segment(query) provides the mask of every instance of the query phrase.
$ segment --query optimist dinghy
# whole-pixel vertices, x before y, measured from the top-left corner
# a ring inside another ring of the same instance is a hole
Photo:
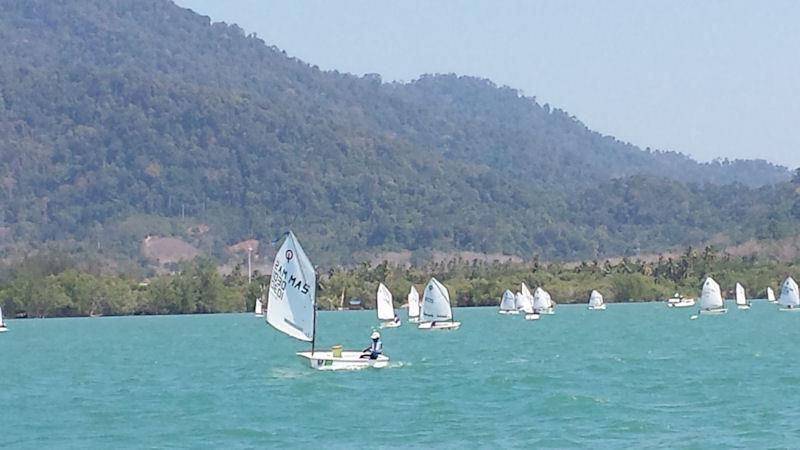
[[[409,293],[407,298],[408,308],[408,321],[411,323],[418,323],[420,316],[420,301],[419,294],[415,287],[412,286]]]
[[[2,309],[0,306],[0,332],[4,332],[8,331],[8,329],[3,319]]]
[[[699,314],[704,315],[718,315],[725,314],[727,310],[724,305],[719,286],[710,276],[705,281],[702,288],[702,293],[699,304],[700,308]]]
[[[597,291],[593,290],[590,295],[588,307],[587,309],[592,310],[606,310],[606,305],[604,302],[603,296]]]
[[[738,309],[743,310],[749,310],[751,306],[749,301],[746,298],[745,290],[743,286],[739,283],[737,283],[735,289],[735,301]]]
[[[767,295],[767,299],[769,303],[775,303],[777,302],[774,291],[773,290],[770,286],[766,289]]]
[[[519,314],[517,301],[514,293],[507,289],[503,294],[501,300],[498,313],[504,315],[513,315]]]
[[[779,311],[788,312],[797,312],[800,308],[800,296],[798,290],[798,285],[792,277],[788,277],[783,283],[780,296],[777,303],[780,305]]]
[[[399,318],[395,314],[393,304],[393,298],[391,293],[382,282],[380,284],[377,293],[377,314],[378,318],[381,323],[381,328],[395,328],[401,325]]]
[[[293,233],[289,231],[275,258],[269,289],[266,322],[279,331],[301,341],[311,342],[311,352],[297,352],[301,360],[312,368],[320,370],[352,370],[372,367],[379,368],[388,366],[389,357],[380,354],[376,359],[362,358],[362,351],[342,351],[340,346],[335,346],[329,351],[315,351],[316,311],[316,275],[312,265]]]
[[[254,315],[257,317],[264,317],[263,310],[263,304],[260,296],[255,300]]]
[[[540,315],[534,311],[533,304],[533,297],[525,284],[523,282],[523,291],[519,295],[519,306],[524,315],[524,320],[540,320]]]
[[[535,313],[539,314],[550,315],[554,314],[554,309],[552,300],[550,294],[546,291],[540,287],[537,287],[533,294],[533,308]]]
[[[422,309],[421,322],[418,326],[419,329],[427,330],[440,329],[450,329],[454,330],[459,328],[461,323],[453,320],[449,294],[447,288],[434,278],[431,278],[424,291]]]

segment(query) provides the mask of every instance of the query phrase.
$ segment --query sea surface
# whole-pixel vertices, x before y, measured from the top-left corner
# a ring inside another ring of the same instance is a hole
[[[531,323],[518,316],[499,316],[494,308],[455,308],[455,317],[464,323],[458,331],[420,331],[406,322],[400,328],[382,330],[384,347],[392,362],[389,368],[347,372],[318,372],[303,366],[294,354],[309,346],[279,333],[251,314],[27,320],[7,320],[10,330],[0,336],[0,448],[390,448],[413,447],[454,448],[800,448],[800,313],[779,313],[776,306],[758,300],[751,311],[738,311],[730,301],[728,315],[689,320],[695,309],[667,309],[664,304],[610,304],[607,311],[589,311],[583,306],[558,306],[556,314]],[[374,311],[348,312],[321,312],[318,316],[318,349],[340,343],[353,350],[369,346],[369,335],[376,323]]]

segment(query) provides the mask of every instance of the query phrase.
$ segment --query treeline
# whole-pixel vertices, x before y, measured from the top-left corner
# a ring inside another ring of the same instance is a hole
[[[504,289],[518,290],[522,281],[532,288],[540,286],[548,290],[557,303],[584,303],[593,289],[600,291],[609,302],[664,300],[677,292],[688,297],[697,297],[703,278],[713,276],[730,298],[735,282],[743,283],[750,298],[764,298],[767,286],[778,291],[786,276],[800,277],[800,263],[763,262],[717,253],[711,246],[700,250],[691,247],[677,257],[661,257],[654,261],[623,258],[617,261],[587,261],[576,264],[490,262],[454,260],[417,267],[394,266],[385,262],[377,265],[363,264],[350,268],[336,268],[318,274],[318,307],[325,310],[346,307],[350,299],[359,298],[365,307],[373,308],[378,284],[382,282],[393,292],[396,307],[402,305],[411,286],[416,286],[420,293],[432,275],[447,285],[455,306],[492,306],[497,304]],[[184,265],[179,272],[143,281],[121,276],[102,275],[86,271],[65,257],[40,255],[25,260],[14,267],[5,267],[0,273],[0,303],[8,317],[19,314],[31,317],[65,317],[99,315],[215,313],[252,311],[255,301],[261,294],[261,286],[269,286],[269,277],[255,272],[250,284],[246,273],[237,265],[229,275],[220,275],[212,258],[200,257]]]

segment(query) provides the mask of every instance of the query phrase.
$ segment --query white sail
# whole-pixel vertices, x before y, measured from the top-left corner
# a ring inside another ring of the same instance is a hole
[[[589,306],[594,307],[598,307],[602,305],[603,305],[604,301],[603,297],[598,291],[594,290],[593,290],[590,295],[589,302]]]
[[[260,297],[256,299],[255,303],[254,314],[257,315],[262,315],[263,313],[263,305]]]
[[[391,293],[382,282],[380,284],[377,293],[377,311],[378,319],[384,321],[393,320],[395,316],[393,304],[393,298]]]
[[[783,306],[795,308],[800,306],[800,295],[798,289],[798,285],[792,277],[788,277],[783,283],[780,296],[778,300],[778,303]]]
[[[519,292],[518,299],[517,308],[521,310],[526,314],[534,314],[533,301],[533,297],[528,290],[528,296],[523,292]]]
[[[314,337],[316,278],[314,268],[293,233],[289,232],[277,253],[272,270],[269,292],[266,319],[269,324],[278,330],[290,336],[303,341],[312,341]]]
[[[3,318],[2,309],[0,306],[0,325],[2,325],[4,323]]]
[[[723,308],[723,302],[720,291],[719,285],[709,276],[704,283],[702,289],[699,307],[704,310]]]
[[[768,287],[767,290],[767,297],[768,301],[775,301],[776,299],[774,291],[771,287]]]
[[[534,310],[538,311],[545,310],[552,307],[552,302],[549,293],[540,287],[537,287],[534,292],[533,297],[533,306]]]
[[[415,287],[412,286],[409,293],[407,298],[408,304],[408,314],[410,318],[418,318],[420,315],[420,303],[419,294]]]
[[[515,305],[517,310],[521,310],[524,302],[521,292],[520,293],[519,291],[514,294],[515,298]]]
[[[737,305],[746,305],[747,303],[745,291],[744,287],[739,283],[737,283],[735,289],[735,301]]]
[[[517,309],[518,307],[516,303],[515,295],[509,290],[506,290],[503,294],[501,300],[500,307],[499,307],[501,311],[511,311]]]
[[[444,320],[448,320],[452,318],[452,314],[448,289],[433,277],[425,288],[422,307],[422,321],[427,322]]]

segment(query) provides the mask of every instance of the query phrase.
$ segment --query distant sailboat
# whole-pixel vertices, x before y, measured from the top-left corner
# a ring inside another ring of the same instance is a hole
[[[349,370],[370,367],[387,367],[389,360],[388,356],[380,355],[375,359],[360,358],[363,353],[359,351],[341,351],[341,347],[335,347],[330,351],[315,351],[316,310],[316,274],[310,261],[292,232],[288,232],[284,241],[276,255],[273,267],[269,290],[266,320],[275,329],[296,339],[311,343],[311,352],[297,352],[298,356],[313,368],[320,370]]]
[[[264,317],[263,310],[263,304],[260,296],[256,298],[254,310],[254,315],[257,317]]]
[[[7,325],[5,323],[3,319],[2,309],[0,306],[0,332],[4,332],[8,331]]]
[[[412,286],[409,293],[407,298],[408,306],[408,314],[409,318],[408,321],[412,323],[418,323],[420,316],[420,301],[419,294],[415,287]]]
[[[377,315],[382,328],[393,328],[398,327],[402,324],[399,319],[395,314],[394,310],[392,294],[384,284],[380,282],[377,294]]]
[[[792,277],[788,277],[783,283],[780,296],[778,300],[779,305],[781,306],[780,311],[793,312],[800,310],[800,295],[798,289],[798,285]]]
[[[550,294],[546,291],[540,287],[537,287],[533,294],[533,307],[534,311],[538,314],[545,314],[550,315],[554,314],[554,310],[552,300]]]
[[[777,302],[774,291],[773,290],[771,287],[768,287],[766,291],[767,293],[767,298],[768,302],[772,303],[776,303]]]
[[[517,302],[514,294],[510,290],[506,290],[503,294],[501,300],[498,313],[505,315],[515,314],[519,314]]]
[[[724,305],[719,286],[711,277],[708,277],[704,283],[702,289],[702,293],[699,304],[700,308],[700,314],[705,315],[716,315],[725,314],[727,310]]]
[[[745,289],[740,283],[736,283],[735,292],[735,301],[738,309],[745,310],[750,309],[751,306],[749,301],[746,298]]]
[[[533,297],[525,284],[523,282],[523,292],[520,292],[518,298],[519,301],[517,306],[523,311],[525,320],[540,320],[540,315],[534,311],[533,302]]]
[[[462,323],[453,320],[449,294],[447,288],[434,278],[431,278],[424,291],[424,294],[422,307],[421,322],[418,327],[420,329],[458,329]]]
[[[606,310],[606,305],[604,302],[603,296],[597,291],[593,290],[590,295],[588,307],[589,310]]]

